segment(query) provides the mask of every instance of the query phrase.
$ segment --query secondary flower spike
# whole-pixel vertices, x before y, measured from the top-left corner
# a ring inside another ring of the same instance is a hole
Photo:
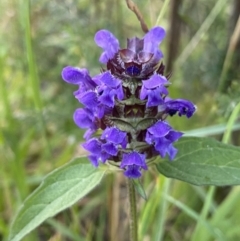
[[[88,70],[70,66],[63,68],[62,73],[63,80],[70,84],[74,84],[79,86],[78,90],[74,92],[74,97],[85,107],[76,109],[73,118],[77,126],[86,130],[84,137],[86,141],[82,146],[90,153],[89,159],[96,168],[101,163],[108,162],[124,170],[124,175],[130,178],[138,178],[142,175],[142,170],[148,170],[147,166],[148,160],[158,156],[164,157],[168,155],[170,160],[173,160],[177,153],[177,149],[173,145],[182,135],[182,133],[174,130],[166,120],[167,116],[172,116],[176,114],[190,118],[196,110],[195,106],[192,102],[182,99],[171,99],[168,95],[168,87],[170,83],[168,79],[164,74],[164,66],[161,61],[163,57],[162,53],[159,49],[159,45],[165,36],[165,30],[160,27],[153,27],[142,39],[135,37],[127,40],[127,47],[121,50],[118,39],[108,30],[101,30],[97,32],[94,39],[97,45],[103,49],[99,61],[107,66],[98,75],[91,77]],[[98,129],[102,130],[101,137],[95,133]]]

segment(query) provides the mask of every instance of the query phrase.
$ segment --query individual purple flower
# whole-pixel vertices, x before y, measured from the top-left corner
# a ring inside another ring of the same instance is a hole
[[[163,121],[158,121],[158,122],[149,128],[148,127],[146,137],[145,139],[148,144],[153,144],[155,148],[156,152],[157,150],[161,156],[161,157],[165,157],[167,153],[171,159],[169,160],[173,160],[177,152],[176,148],[174,147],[173,147],[172,143],[178,140],[183,134],[183,133],[175,131],[172,128],[167,122]]]
[[[175,115],[177,112],[179,116],[185,115],[189,118],[193,115],[196,110],[196,106],[191,102],[187,100],[181,99],[172,99],[168,97],[166,99],[165,97],[164,103],[161,105],[159,105],[158,110],[159,112],[163,112],[170,115],[171,116]]]
[[[166,77],[157,74],[153,74],[150,79],[146,80],[143,80],[143,82],[140,94],[140,99],[143,100],[147,97],[147,107],[157,106],[163,103],[163,97],[167,95],[168,93],[168,91],[166,87],[165,86],[169,83]]]
[[[97,90],[99,97],[99,101],[103,104],[109,107],[113,107],[115,102],[115,98],[119,99],[117,100],[122,100],[124,96],[122,85],[121,81],[113,76],[109,71],[107,71],[98,76],[98,80],[99,80],[101,84],[98,86]]]
[[[74,121],[79,128],[87,129],[84,135],[86,142],[82,145],[89,153],[88,157],[92,164],[96,167],[101,163],[107,162],[111,165],[117,166],[123,170],[126,177],[131,178],[139,178],[142,174],[142,170],[147,170],[149,161],[156,157],[161,156],[163,159],[167,154],[170,160],[174,159],[177,153],[177,149],[172,145],[184,134],[173,129],[165,120],[169,116],[177,115],[182,116],[191,117],[196,110],[196,108],[192,102],[182,99],[172,99],[168,97],[168,88],[170,84],[168,77],[164,75],[164,64],[159,62],[163,57],[162,53],[159,49],[159,45],[165,36],[165,30],[160,27],[154,27],[142,38],[135,37],[128,39],[126,48],[120,49],[119,43],[113,34],[106,30],[101,30],[96,33],[95,38],[96,44],[102,48],[103,52],[100,57],[100,62],[107,65],[105,70],[103,67],[101,73],[91,77],[87,69],[82,69],[69,66],[65,67],[62,72],[62,78],[68,83],[78,85],[78,90],[74,92],[74,97],[85,107],[76,109],[74,116]],[[103,131],[101,135],[95,136],[94,135],[99,130]]]
[[[119,149],[125,149],[126,147],[126,133],[122,131],[121,131],[115,127],[109,127],[104,130],[100,138],[92,138],[87,140],[87,142],[82,145],[86,150],[90,152],[89,158],[94,165],[94,166],[98,166],[100,161],[101,162],[105,164],[106,160],[110,160],[117,156],[119,152]]]
[[[126,143],[127,145],[126,139],[127,135],[126,132],[124,132],[115,127],[111,127],[104,130],[101,136],[101,140],[102,139],[115,144],[117,145],[121,145],[123,147],[121,148],[126,148]]]
[[[91,153],[89,156],[90,161],[91,161],[94,166],[98,166],[99,164],[99,162],[105,163],[107,159],[108,159],[112,156],[110,154],[106,152],[103,148],[103,144],[100,140],[96,138],[91,138],[93,139],[90,139],[85,143],[82,145],[84,148],[85,149]]]
[[[128,40],[127,45],[127,49],[124,49],[120,51],[120,55],[123,61],[126,63],[132,62],[143,63],[149,62],[154,56],[159,58],[154,60],[156,61],[160,61],[159,56],[160,58],[163,56],[161,52],[158,47],[161,42],[165,36],[165,31],[163,28],[159,27],[154,27],[141,39],[135,37],[131,39]]]
[[[145,155],[143,154],[141,154],[135,151],[133,151],[133,152],[125,154],[123,154],[123,158],[120,166],[121,168],[126,169],[124,173],[124,175],[130,178],[139,178],[141,175],[141,169],[147,170],[148,169],[145,161]]]

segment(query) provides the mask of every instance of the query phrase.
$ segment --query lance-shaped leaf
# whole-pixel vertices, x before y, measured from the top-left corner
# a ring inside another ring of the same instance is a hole
[[[146,201],[147,201],[147,196],[143,187],[142,184],[141,184],[139,179],[131,179],[131,180],[133,184],[135,189],[140,196]]]
[[[196,185],[214,185],[218,186],[233,185],[240,185],[240,148],[232,145],[227,145],[210,138],[188,137],[184,137],[179,140],[174,146],[178,149],[178,153],[175,159],[171,162],[167,158],[156,164],[159,172],[168,177],[177,179]]]
[[[25,201],[19,211],[11,227],[9,241],[20,241],[27,234],[48,218],[53,216],[72,205],[92,190],[95,186],[99,184],[105,172],[99,168],[95,168],[86,160],[82,158],[77,158],[49,174],[42,183]]]

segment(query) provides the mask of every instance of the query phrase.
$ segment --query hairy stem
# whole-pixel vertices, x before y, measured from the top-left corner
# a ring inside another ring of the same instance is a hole
[[[129,213],[130,231],[130,241],[138,241],[138,226],[137,213],[136,196],[134,185],[131,179],[127,179],[128,192],[129,206]]]

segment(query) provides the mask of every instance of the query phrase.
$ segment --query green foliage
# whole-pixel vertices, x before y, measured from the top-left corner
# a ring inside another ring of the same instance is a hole
[[[147,197],[143,187],[142,184],[141,184],[139,179],[133,179],[131,180],[133,183],[134,187],[136,191],[141,197],[147,201]]]
[[[182,139],[176,143],[176,147],[179,151],[174,161],[170,162],[166,159],[156,165],[159,172],[163,174],[168,177],[174,178],[196,185],[214,185],[218,186],[235,185],[240,185],[240,179],[239,175],[240,167],[240,148],[229,145],[223,144],[213,139],[207,138],[187,137]]]
[[[77,158],[60,168],[54,171],[47,176],[42,183],[25,201],[19,211],[12,225],[9,241],[18,241],[48,218],[53,216],[72,205],[92,190],[95,186],[99,184],[105,172],[99,168],[97,169],[92,166],[88,161],[82,158]]]

